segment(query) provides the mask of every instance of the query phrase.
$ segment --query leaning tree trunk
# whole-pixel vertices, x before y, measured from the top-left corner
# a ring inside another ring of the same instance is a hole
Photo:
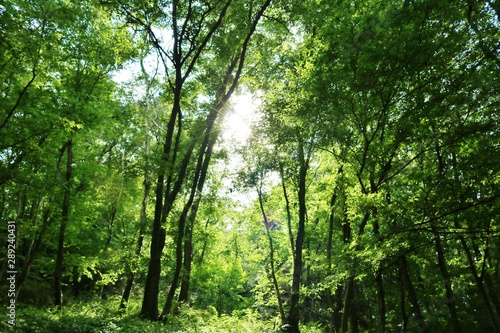
[[[42,226],[36,239],[31,249],[28,254],[28,257],[24,265],[17,283],[16,297],[18,296],[22,286],[28,275],[32,264],[37,254],[41,247],[43,238],[50,222],[50,217],[51,211],[48,207],[43,214],[42,221]]]
[[[400,268],[402,271],[402,275],[403,281],[408,292],[409,299],[419,327],[420,327],[420,332],[425,333],[423,332],[428,332],[428,328],[423,316],[421,308],[418,301],[418,298],[412,283],[410,277],[408,270],[406,256],[402,255],[400,258]]]
[[[264,227],[265,227],[269,243],[270,253],[270,257],[271,275],[275,291],[278,304],[278,308],[280,315],[281,322],[284,324],[286,319],[281,298],[279,286],[276,276],[276,272],[274,262],[274,246],[272,236],[270,232],[270,221],[268,221],[264,208],[262,192],[262,183],[257,188],[259,204],[263,218]]]
[[[484,286],[482,278],[477,271],[474,260],[473,256],[468,246],[464,237],[460,235],[460,240],[466,254],[466,255],[472,275],[476,284],[477,289],[483,301],[490,319],[493,326],[494,332],[499,332],[500,330],[499,325],[499,321],[491,305],[489,297]]]

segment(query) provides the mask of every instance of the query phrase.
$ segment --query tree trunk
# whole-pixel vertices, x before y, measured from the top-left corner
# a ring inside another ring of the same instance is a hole
[[[354,278],[353,276],[349,277],[349,278],[345,288],[344,295],[344,300],[341,323],[341,328],[340,332],[344,333],[348,332],[348,323],[351,316],[354,298]]]
[[[377,293],[378,312],[377,319],[377,333],[384,333],[386,329],[386,311],[385,298],[385,294],[381,269],[377,270],[375,281],[376,279]]]
[[[284,324],[286,319],[281,298],[279,286],[277,281],[275,268],[274,263],[274,248],[272,236],[270,232],[269,222],[265,213],[261,188],[261,183],[257,188],[258,198],[261,211],[263,218],[264,225],[268,239],[269,243],[270,251],[270,257],[271,275],[276,294],[278,304],[278,308],[280,315],[281,322]]]
[[[54,276],[54,302],[55,306],[60,308],[62,305],[62,282],[64,251],[65,233],[69,218],[71,187],[73,153],[72,148],[72,141],[68,140],[64,147],[67,153],[67,158],[65,180],[60,227],[59,232],[58,247],[55,267]]]
[[[284,172],[283,165],[280,163],[279,167],[282,186],[283,194],[285,201],[285,206],[287,214],[287,225],[288,233],[291,249],[293,254],[295,254],[294,242],[293,233],[291,222],[291,215],[290,204],[287,192],[285,181],[285,177]]]
[[[192,241],[193,225],[189,222],[186,228],[186,232],[184,246],[184,255],[183,270],[182,275],[181,284],[178,301],[186,303],[189,301],[189,297],[190,281],[192,265],[192,258],[193,246]]]
[[[165,212],[165,207],[173,204],[168,192],[165,196],[165,205],[163,202],[165,176],[171,150],[175,128],[176,119],[181,116],[180,100],[181,86],[176,86],[174,90],[174,101],[171,113],[167,127],[167,131],[163,148],[162,157],[158,174],[155,193],[155,208],[150,249],[150,258],[146,280],[142,306],[141,311],[141,316],[153,320],[157,320],[159,315],[158,308],[158,304],[159,286],[161,270],[161,257],[164,245],[165,237],[165,230],[162,222],[166,219],[168,212]],[[180,75],[180,69],[176,73],[176,82],[181,83],[177,80]]]
[[[334,212],[335,204],[337,196],[336,197],[336,192],[334,189],[330,202],[330,209],[328,229],[327,246],[326,246],[328,269],[328,274],[331,274],[332,258],[333,241],[334,225],[334,219],[335,215]],[[332,329],[336,331],[339,327],[338,322],[336,319],[337,312],[333,309],[335,305],[334,298],[331,292],[330,287],[326,291],[327,295],[328,305],[330,309],[332,309],[331,315]]]
[[[487,288],[489,292],[490,297],[495,307],[497,314],[500,314],[500,301],[498,295],[498,288],[495,288],[495,284],[493,280],[488,272],[484,272],[483,276],[482,276]],[[498,285],[498,280],[497,283]]]
[[[43,212],[42,222],[42,226],[38,235],[34,243],[32,248],[29,252],[28,257],[24,265],[17,283],[16,297],[18,296],[22,286],[28,275],[32,264],[34,260],[36,255],[40,249],[42,242],[44,236],[48,227],[49,223],[50,214],[51,212],[49,207]]]
[[[407,330],[408,324],[408,316],[406,310],[406,303],[405,288],[405,284],[403,275],[403,271],[401,267],[401,260],[399,260],[399,266],[398,264],[400,291],[400,307],[402,319],[402,331],[403,333],[407,333],[409,331]]]
[[[201,196],[201,192],[203,188],[208,168],[212,153],[212,149],[217,137],[212,135],[212,129],[218,114],[225,105],[226,100],[223,104],[219,104],[207,117],[207,122],[204,139],[199,152],[197,164],[189,198],[184,207],[179,220],[177,228],[176,253],[176,261],[173,278],[161,316],[164,317],[170,313],[172,308],[174,297],[178,286],[183,264],[183,256],[184,250],[183,246],[186,229],[186,223],[188,219],[188,214],[191,210],[190,219],[194,220],[197,213],[198,205],[192,207],[195,201],[195,196]],[[187,296],[189,290],[184,290],[184,294]],[[196,199],[198,203],[201,198]],[[189,266],[192,264],[189,261]]]
[[[197,261],[198,266],[202,266],[204,261],[204,258],[208,242],[207,239],[207,237],[204,237],[203,242],[202,250],[199,258]],[[205,227],[205,233],[208,228],[208,226],[210,222],[210,218],[206,220]]]
[[[296,239],[295,248],[295,252],[293,264],[293,274],[291,294],[291,300],[288,321],[289,326],[290,324],[289,332],[296,333],[300,332],[299,328],[300,314],[300,291],[302,268],[302,252],[305,235],[305,225],[307,213],[306,202],[306,179],[308,168],[308,156],[306,159],[304,148],[304,144],[301,138],[299,138],[298,143],[299,173],[298,188],[299,222]]]
[[[137,267],[137,262],[135,262],[135,259],[139,258],[141,253],[145,233],[147,224],[147,204],[151,187],[151,183],[148,178],[147,171],[146,172],[144,183],[144,192],[141,209],[140,216],[140,222],[139,235],[137,240],[135,249],[134,254],[135,256],[134,261],[127,266],[127,279],[123,294],[120,303],[120,309],[125,309],[128,303],[135,275],[135,270]]]
[[[494,332],[499,332],[499,325],[497,317],[492,307],[487,293],[484,287],[482,278],[479,275],[476,268],[472,253],[467,245],[465,238],[462,236],[460,236],[460,240],[466,254],[466,255],[472,275],[476,284],[477,289],[479,293],[482,298],[490,319],[493,326]]]
[[[157,320],[158,314],[158,301],[159,281],[161,270],[161,255],[165,241],[165,230],[162,225],[168,213],[183,182],[183,177],[178,176],[175,183],[176,191],[166,195],[165,204],[162,205],[162,200],[167,164],[174,165],[176,160],[169,161],[176,118],[178,117],[178,135],[173,152],[176,157],[182,123],[180,119],[181,115],[181,94],[183,90],[183,84],[191,73],[198,61],[199,57],[220,26],[232,1],[228,0],[222,6],[215,22],[211,23],[205,36],[199,39],[183,38],[187,36],[186,28],[192,18],[188,15],[185,19],[179,16],[178,9],[179,4],[176,0],[172,4],[172,18],[173,41],[171,57],[169,56],[175,71],[175,82],[168,81],[173,89],[173,106],[168,125],[160,169],[157,183],[155,213],[152,233],[151,250],[151,256],[146,283],[141,314],[145,317]],[[259,21],[271,0],[266,1],[253,20],[245,39],[237,52],[223,78],[224,89],[229,86],[228,91],[222,91],[222,97],[215,109],[220,112],[234,90],[240,78],[248,45]],[[179,220],[176,249],[176,264],[173,281],[162,312],[162,316],[170,312],[182,265],[184,229],[188,210],[184,210]],[[187,165],[180,167],[180,172],[185,174],[190,158],[190,151],[183,160]],[[168,177],[167,187],[168,191],[172,179],[173,169],[171,169]],[[193,13],[190,1],[188,13]],[[157,45],[160,53],[164,53],[163,49]],[[183,42],[192,44],[183,46]],[[185,47],[191,51],[185,53]],[[194,189],[197,182],[193,182]],[[204,154],[203,148],[200,154]],[[214,122],[217,115],[215,113]]]
[[[192,193],[189,198],[182,212],[178,222],[177,229],[176,249],[175,254],[176,261],[175,262],[174,273],[165,304],[162,311],[161,316],[164,319],[171,311],[175,295],[178,285],[180,277],[182,267],[183,259],[183,244],[185,229],[186,222],[189,209],[194,199],[194,193]]]
[[[423,316],[421,308],[418,301],[418,298],[412,283],[410,277],[408,270],[406,256],[402,255],[400,258],[400,267],[404,284],[408,293],[409,299],[418,324],[422,333],[429,332]]]
[[[452,321],[453,328],[454,332],[458,333],[462,332],[461,331],[460,325],[457,313],[451,282],[451,278],[447,268],[444,252],[440,236],[434,228],[435,234],[435,243],[436,249],[438,256],[438,263],[443,279],[446,295],[446,303],[449,309]]]

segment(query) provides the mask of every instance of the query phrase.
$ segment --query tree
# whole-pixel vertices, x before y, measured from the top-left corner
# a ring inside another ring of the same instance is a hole
[[[130,22],[141,29],[154,46],[162,59],[167,84],[172,94],[172,107],[167,123],[162,155],[157,178],[155,193],[156,198],[154,221],[152,231],[151,255],[143,302],[142,316],[155,320],[158,316],[158,304],[159,280],[161,272],[160,260],[165,242],[165,223],[175,200],[186,180],[186,170],[190,164],[195,147],[200,146],[192,183],[190,196],[179,219],[176,240],[176,261],[173,279],[162,314],[164,316],[170,312],[176,289],[179,281],[183,258],[183,248],[187,215],[193,204],[197,192],[201,192],[214,140],[212,130],[216,120],[235,88],[241,75],[248,46],[255,29],[270,1],[266,1],[256,7],[230,0],[226,2],[202,3],[189,1],[186,5],[174,0],[170,5],[170,16],[165,16],[164,10],[168,3],[160,3],[157,7],[143,8],[134,4],[119,3],[120,10]],[[193,109],[195,129],[205,133],[200,143],[195,131],[191,135],[191,141],[182,157],[179,155],[184,128],[186,124],[182,109],[183,98],[190,82],[196,82],[202,73],[201,68],[210,58],[214,58],[218,66],[227,69],[214,72],[213,86],[208,89],[207,93],[215,93],[211,99],[211,107],[202,126],[200,122],[201,116],[197,116]],[[151,28],[154,23],[158,29],[169,29],[172,33],[172,44],[169,50]],[[176,172],[175,166],[179,167],[180,173]],[[197,214],[193,210],[193,218]]]

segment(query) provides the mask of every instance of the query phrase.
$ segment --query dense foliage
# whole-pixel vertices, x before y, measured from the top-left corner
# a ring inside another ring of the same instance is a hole
[[[9,0],[0,2],[0,217],[5,245],[0,251],[0,302],[4,308],[15,299],[15,321],[3,314],[0,331],[38,332],[500,332],[500,42],[500,3],[496,1],[372,0],[368,1],[174,0],[41,1]],[[224,133],[238,110],[238,94],[254,94],[252,135],[247,139],[232,143]],[[7,279],[15,268],[15,294],[10,294]],[[15,267],[7,260],[15,237]]]

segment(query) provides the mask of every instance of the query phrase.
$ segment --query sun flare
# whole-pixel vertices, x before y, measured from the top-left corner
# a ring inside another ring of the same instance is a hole
[[[255,120],[257,108],[259,104],[257,98],[248,92],[244,92],[232,97],[230,101],[230,108],[224,119],[223,128],[223,138],[225,142],[233,141],[237,144],[242,145],[246,143],[251,133],[251,123]]]

